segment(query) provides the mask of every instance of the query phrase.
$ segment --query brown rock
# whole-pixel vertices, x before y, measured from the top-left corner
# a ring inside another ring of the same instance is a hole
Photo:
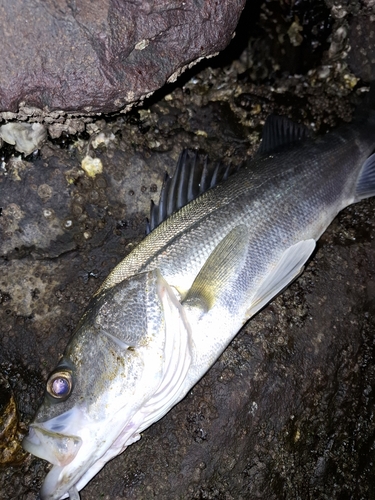
[[[146,0],[117,2],[109,0],[93,3],[87,0],[76,3],[62,0],[40,2],[36,0],[7,2],[0,0],[0,13],[2,37],[0,64],[0,111],[17,113],[21,107],[24,115],[39,118],[52,110],[82,113],[116,111],[152,93],[167,81],[173,81],[187,66],[224,48],[230,40],[245,2],[241,0],[232,0],[196,2],[192,0],[167,2],[160,0],[151,2]],[[7,119],[19,116],[6,114]]]

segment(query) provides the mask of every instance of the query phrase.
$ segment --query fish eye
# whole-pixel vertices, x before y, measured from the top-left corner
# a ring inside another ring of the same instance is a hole
[[[72,389],[72,376],[71,372],[67,371],[60,371],[52,374],[49,378],[47,382],[47,391],[49,395],[56,399],[63,400],[67,398],[70,394]]]

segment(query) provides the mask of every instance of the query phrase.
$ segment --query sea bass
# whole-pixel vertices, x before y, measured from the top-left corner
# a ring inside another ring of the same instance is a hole
[[[140,433],[164,415],[179,402],[211,366],[246,322],[299,275],[315,247],[315,243],[340,210],[375,193],[375,113],[369,112],[367,116],[316,139],[307,136],[305,129],[284,119],[270,118],[265,125],[262,144],[256,156],[231,175],[218,169],[208,173],[207,165],[197,153],[183,152],[176,173],[163,187],[160,204],[152,209],[151,232],[109,275],[92,299],[61,359],[48,379],[44,400],[22,445],[27,451],[54,464],[41,489],[41,500],[79,499],[79,492],[106,463],[140,438]]]

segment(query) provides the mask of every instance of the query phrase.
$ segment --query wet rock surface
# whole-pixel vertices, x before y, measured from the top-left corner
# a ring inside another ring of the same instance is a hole
[[[352,101],[364,96],[364,86],[346,65],[349,40],[345,39],[337,52],[334,36],[358,3],[350,1],[342,18],[334,5],[310,2],[311,12],[297,14],[284,3],[268,2],[260,6],[257,23],[249,30],[246,17],[242,27],[250,41],[240,49],[235,45],[219,59],[161,92],[129,115],[112,115],[92,123],[80,134],[47,141],[38,153],[24,158],[7,145],[1,151],[0,178],[0,371],[6,381],[1,394],[9,386],[17,406],[17,422],[29,423],[40,402],[47,376],[61,354],[90,298],[111,269],[143,238],[150,200],[157,200],[165,170],[171,173],[183,147],[201,148],[212,158],[238,164],[256,150],[265,117],[271,112],[285,114],[321,132],[352,118]],[[121,499],[306,499],[373,498],[375,490],[374,469],[374,425],[375,202],[372,198],[344,210],[321,238],[317,250],[301,277],[247,324],[207,374],[180,404],[144,433],[141,439],[109,464],[81,491],[82,500],[102,498]],[[19,465],[0,466],[0,499],[35,500],[49,464],[28,455]],[[101,161],[102,172],[92,176],[80,167],[87,156]],[[317,20],[309,36],[297,26],[304,26],[303,19]],[[238,57],[229,59],[235,49]]]
[[[27,116],[40,119],[47,117],[47,122],[61,122],[60,117],[66,113],[82,113],[113,112],[154,92],[168,80],[172,82],[185,67],[224,48],[231,39],[245,0],[196,2],[191,0],[181,1],[125,1],[119,2],[108,0],[93,3],[89,1],[74,2],[64,1],[28,1],[0,2],[0,15],[2,30],[2,56],[0,60],[0,108],[6,119]],[[50,128],[57,134],[60,130],[58,126]],[[70,128],[80,126],[70,121]]]

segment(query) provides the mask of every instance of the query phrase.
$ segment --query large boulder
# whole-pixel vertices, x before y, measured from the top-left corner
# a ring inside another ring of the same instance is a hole
[[[188,66],[223,49],[230,41],[246,0],[208,0],[204,2],[171,0],[167,2],[161,0],[115,1],[111,0],[71,2],[64,0],[59,1],[17,0],[10,2],[0,0],[0,29],[2,41],[0,52],[0,110],[5,118],[21,118],[28,116],[38,119],[48,116],[48,121],[58,121],[63,112],[76,112],[81,114],[117,111],[152,93],[168,81],[172,81]]]

